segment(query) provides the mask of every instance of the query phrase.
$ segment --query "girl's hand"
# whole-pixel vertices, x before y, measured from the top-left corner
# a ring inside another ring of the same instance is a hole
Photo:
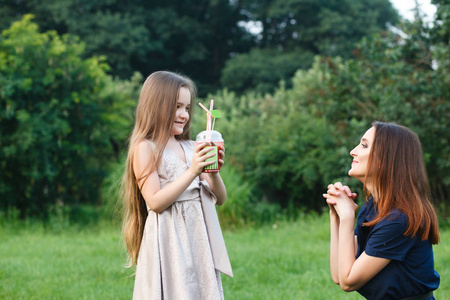
[[[204,167],[210,165],[214,164],[214,161],[210,161],[206,162],[205,160],[214,156],[215,154],[213,153],[209,154],[207,153],[211,150],[210,149],[206,147],[204,147],[208,145],[205,143],[203,143],[196,145],[195,150],[193,156],[191,165],[189,169],[192,172],[197,176],[199,176],[202,172]],[[220,164],[220,159],[219,162]]]
[[[218,146],[218,154],[219,154],[218,158],[219,169],[221,169],[222,168],[224,164],[225,152],[225,148],[219,145]],[[211,172],[213,173],[208,173],[210,177],[215,177],[219,176],[219,172]],[[214,145],[216,144],[212,143],[210,144]]]
[[[219,166],[220,168],[223,167],[224,163],[225,155],[225,148],[221,146],[218,146],[219,152]]]

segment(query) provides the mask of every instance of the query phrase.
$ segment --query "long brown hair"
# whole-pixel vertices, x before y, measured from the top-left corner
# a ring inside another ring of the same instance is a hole
[[[382,219],[388,217],[392,209],[398,209],[408,216],[408,227],[405,233],[406,236],[417,236],[423,240],[429,239],[432,244],[438,244],[440,237],[437,217],[432,203],[428,180],[423,158],[422,146],[419,139],[415,133],[406,127],[392,123],[374,122],[375,135],[368,161],[368,167],[365,180],[365,191],[368,175],[372,178],[374,192],[377,197],[376,205],[378,209],[378,215],[373,221],[363,224],[367,226],[373,226]]]
[[[162,154],[171,134],[172,127],[174,123],[179,92],[181,87],[188,88],[191,94],[191,103],[188,114],[192,115],[192,104],[196,96],[196,86],[189,78],[176,73],[164,71],[159,71],[151,74],[145,81],[142,87],[136,110],[135,125],[130,137],[126,166],[122,181],[122,197],[124,201],[124,217],[122,227],[122,232],[124,236],[129,258],[129,266],[136,265],[143,234],[145,223],[148,213],[146,204],[138,185],[142,186],[149,174],[159,167]],[[134,156],[137,145],[144,140],[152,141],[153,147],[152,158],[145,174],[138,174],[138,177],[134,172]],[[190,138],[190,117],[181,135],[175,137],[180,140],[186,140]]]

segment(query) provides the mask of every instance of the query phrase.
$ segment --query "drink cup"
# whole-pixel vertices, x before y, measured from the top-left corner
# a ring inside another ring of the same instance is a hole
[[[205,147],[212,148],[207,154],[215,152],[215,156],[206,160],[207,161],[216,161],[214,164],[204,167],[203,172],[206,173],[215,173],[220,171],[219,158],[219,150],[224,148],[224,141],[221,134],[217,131],[212,130],[208,131],[203,131],[198,134],[196,138],[196,144],[207,143]]]

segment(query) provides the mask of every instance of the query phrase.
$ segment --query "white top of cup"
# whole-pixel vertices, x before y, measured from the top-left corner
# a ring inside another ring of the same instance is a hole
[[[196,141],[199,142],[207,141],[218,142],[224,142],[224,141],[220,132],[213,130],[209,131],[203,131],[198,134],[196,138]]]

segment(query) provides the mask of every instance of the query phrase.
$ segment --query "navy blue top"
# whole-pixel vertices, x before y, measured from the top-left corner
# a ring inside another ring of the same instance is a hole
[[[362,226],[363,223],[373,220],[377,214],[377,210],[374,206],[373,198],[370,198],[362,207],[358,213],[357,222],[355,229],[355,235],[357,235],[358,246],[357,259],[363,251],[370,256],[391,259],[391,262],[368,282],[357,291],[366,298],[371,300],[384,299],[382,300],[395,299],[400,299],[420,295],[434,290],[438,288],[440,281],[440,276],[434,269],[434,262],[432,246],[429,240],[422,241],[419,237],[412,237],[404,235],[408,226],[408,219],[405,213],[398,210],[394,209],[390,215],[380,221],[373,227]]]

